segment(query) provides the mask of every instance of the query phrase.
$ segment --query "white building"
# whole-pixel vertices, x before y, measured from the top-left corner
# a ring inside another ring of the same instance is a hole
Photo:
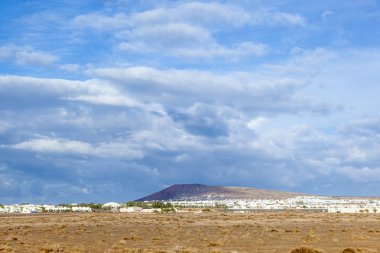
[[[71,206],[71,210],[74,212],[92,212],[92,209],[89,207],[73,206],[72,208]]]
[[[133,206],[129,207],[124,207],[119,209],[119,212],[124,212],[128,213],[135,212],[139,212],[143,211],[143,208],[141,207],[136,206]]]

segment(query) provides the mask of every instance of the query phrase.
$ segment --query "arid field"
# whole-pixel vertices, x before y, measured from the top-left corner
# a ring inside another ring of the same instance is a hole
[[[322,252],[380,252],[380,214],[338,214],[316,213],[272,213],[230,214],[219,212],[209,213],[137,214],[115,213],[76,213],[54,214],[14,215],[0,215],[0,252],[175,252],[311,252],[318,252],[306,248],[316,249]]]

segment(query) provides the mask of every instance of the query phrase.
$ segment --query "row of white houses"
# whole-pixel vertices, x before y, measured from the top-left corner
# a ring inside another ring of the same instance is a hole
[[[47,212],[92,212],[92,209],[88,207],[77,206],[73,206],[67,207],[69,206],[50,205],[46,205],[26,204],[15,204],[11,205],[5,205],[2,207],[0,207],[0,213],[21,213],[25,214]]]
[[[80,206],[75,204],[62,206],[63,205],[47,205],[25,204],[14,204],[12,205],[8,205],[0,206],[0,213],[17,213],[26,214],[48,212],[90,212],[94,211],[90,207],[86,206]],[[126,213],[139,212],[149,213],[150,212],[159,212],[162,210],[158,208],[144,209],[138,206],[124,207],[121,204],[113,202],[110,202],[102,205],[102,209],[106,211],[115,212],[122,212]]]
[[[209,200],[201,200],[197,201],[193,200],[187,201],[168,201],[177,209],[192,207],[201,208],[220,207],[224,208],[228,211],[235,212],[273,211],[292,211],[290,210],[305,211],[325,212],[334,213],[380,213],[380,200],[372,199],[335,198],[316,196],[298,196],[298,197],[286,199],[255,199],[249,200],[245,199]],[[93,210],[87,206],[81,206],[76,204],[66,205],[53,205],[16,204],[0,206],[0,213],[29,213],[52,212],[92,212]],[[159,212],[162,210],[158,208],[144,209],[140,207],[136,206],[127,207],[115,202],[110,202],[102,205],[102,209],[113,212],[122,212],[126,213],[139,212]]]
[[[300,211],[310,211],[336,213],[380,213],[380,200],[359,198],[358,199],[350,198],[335,198],[319,196],[299,196],[294,198],[284,199],[243,199],[211,200],[189,201],[175,201],[171,202],[174,206],[181,207],[225,207],[227,211],[244,213],[244,212],[267,211],[289,211],[293,210]]]

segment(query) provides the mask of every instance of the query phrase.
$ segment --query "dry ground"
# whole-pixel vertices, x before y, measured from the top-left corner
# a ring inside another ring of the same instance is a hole
[[[65,214],[5,215],[0,216],[0,253],[7,252],[177,252],[290,252],[296,248],[305,247],[318,249],[324,252],[338,253],[346,249],[345,253],[360,252],[380,252],[380,214],[341,214],[303,213],[265,213],[243,214],[212,213],[140,214],[109,213],[69,213]],[[315,252],[302,249],[293,252]]]

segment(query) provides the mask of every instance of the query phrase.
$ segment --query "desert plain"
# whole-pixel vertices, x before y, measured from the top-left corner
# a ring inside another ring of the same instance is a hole
[[[304,247],[328,253],[374,252],[380,252],[380,214],[345,214],[286,212],[267,212],[243,214],[236,214],[220,212],[208,213],[170,213],[166,214],[148,213],[73,213],[14,215],[0,215],[0,252],[131,252],[235,252],[319,252],[306,250],[292,251]]]

